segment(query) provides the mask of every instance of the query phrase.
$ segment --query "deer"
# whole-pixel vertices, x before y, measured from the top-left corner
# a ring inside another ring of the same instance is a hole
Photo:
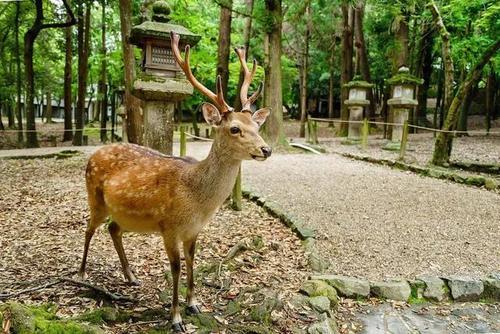
[[[176,332],[185,332],[185,327],[180,313],[178,288],[181,270],[180,249],[182,245],[185,260],[187,281],[186,314],[196,314],[202,311],[195,296],[193,270],[197,237],[230,194],[243,160],[265,161],[272,153],[271,148],[259,134],[259,129],[270,113],[270,108],[263,108],[253,112],[251,107],[261,94],[262,84],[249,98],[248,91],[256,71],[257,63],[254,59],[251,72],[246,63],[246,49],[235,48],[244,73],[244,79],[240,91],[241,111],[235,111],[224,99],[221,77],[217,76],[215,93],[208,89],[195,78],[190,67],[190,46],[186,44],[184,60],[179,49],[179,35],[171,33],[171,44],[174,57],[190,84],[213,103],[204,102],[201,107],[204,119],[214,130],[215,135],[208,156],[203,160],[170,156],[135,144],[113,144],[104,146],[92,154],[88,161],[85,174],[90,218],[87,224],[82,261],[78,274],[80,279],[86,279],[85,271],[89,246],[96,229],[110,217],[111,221],[108,225],[108,230],[119,258],[124,277],[131,284],[140,284],[127,260],[122,241],[123,232],[156,233],[161,235],[170,265],[173,285],[171,312],[172,329]]]

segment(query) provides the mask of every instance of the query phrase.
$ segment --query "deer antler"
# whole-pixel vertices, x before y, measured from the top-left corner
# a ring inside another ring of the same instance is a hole
[[[217,108],[221,113],[225,113],[233,111],[233,108],[228,105],[224,99],[222,88],[222,83],[220,75],[217,76],[216,85],[216,92],[215,94],[207,88],[196,79],[192,73],[190,66],[189,60],[190,52],[190,46],[186,44],[185,51],[185,59],[182,58],[180,53],[179,46],[179,35],[171,31],[171,45],[174,57],[181,68],[185,74],[190,83],[204,95],[212,101]]]
[[[257,63],[255,59],[253,61],[252,71],[250,72],[247,65],[246,60],[246,52],[245,48],[235,48],[235,51],[237,54],[244,72],[244,80],[241,87],[240,92],[240,98],[242,105],[242,111],[251,111],[251,106],[257,99],[261,93],[262,89],[262,82],[256,91],[248,98],[248,90],[255,74],[257,67]]]

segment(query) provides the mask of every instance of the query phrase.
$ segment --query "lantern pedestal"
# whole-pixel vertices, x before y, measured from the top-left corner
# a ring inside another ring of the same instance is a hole
[[[391,106],[393,115],[393,123],[402,125],[393,125],[392,129],[392,133],[391,140],[382,148],[386,150],[397,151],[401,150],[400,149],[403,132],[403,124],[408,120],[409,110],[415,106],[419,103],[415,100],[407,98],[394,98],[387,101],[388,105]]]
[[[193,94],[193,88],[187,80],[180,78],[161,78],[155,77],[148,81],[144,78],[134,81],[133,94],[144,101],[144,145],[159,151],[168,155],[172,155],[174,124],[175,103]]]
[[[182,26],[170,23],[170,6],[165,1],[159,0],[152,3],[152,15],[151,19],[131,28],[130,42],[140,47],[142,51],[141,71],[133,85],[132,93],[144,101],[143,111],[144,115],[144,145],[169,155],[172,155],[174,120],[174,112],[176,103],[193,94],[193,88],[186,78],[173,56],[170,39],[173,32],[180,37],[179,43],[180,49],[189,44],[193,47],[201,38]]]
[[[360,144],[361,140],[361,131],[363,116],[363,108],[369,105],[370,101],[366,99],[367,93],[374,85],[360,79],[357,75],[353,80],[342,86],[349,89],[349,94],[348,99],[343,102],[348,107],[349,115],[348,136],[340,142],[341,144],[350,145]]]

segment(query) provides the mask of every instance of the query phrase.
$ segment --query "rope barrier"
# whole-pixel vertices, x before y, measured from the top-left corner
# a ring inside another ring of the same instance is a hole
[[[97,130],[101,131],[102,130],[110,131],[113,129],[111,128],[86,128],[82,129],[46,129],[42,131],[45,132],[55,132],[60,133],[74,131],[72,132],[80,131],[93,130]],[[32,132],[43,132],[40,130],[0,130],[0,133],[16,133],[23,132],[21,133]],[[119,129],[120,128],[115,128],[115,130]]]
[[[447,130],[432,128],[409,124],[408,126],[414,128],[425,130],[432,132],[437,132],[459,134],[473,134],[496,135],[500,135],[500,132],[496,131],[490,131],[482,130],[484,131],[474,130],[463,131],[457,130]],[[363,121],[337,120],[320,118],[310,118],[310,120],[314,121],[332,123],[341,123],[362,124]],[[373,121],[368,121],[369,124],[381,125],[402,126],[405,124],[397,123],[381,122]]]
[[[189,133],[185,132],[184,132],[186,135],[192,138],[199,139],[199,140],[208,141],[212,142],[214,140],[212,139],[206,138],[193,135]]]

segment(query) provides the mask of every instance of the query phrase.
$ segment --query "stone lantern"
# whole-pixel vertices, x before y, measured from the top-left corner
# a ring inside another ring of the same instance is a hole
[[[414,99],[416,86],[422,84],[423,80],[411,75],[407,67],[401,67],[398,71],[398,73],[391,78],[387,80],[387,84],[392,85],[392,98],[387,101],[388,105],[391,107],[393,118],[393,123],[400,124],[404,124],[404,122],[408,120],[409,110],[419,104],[415,98]],[[390,150],[399,150],[400,148],[403,131],[403,125],[393,125],[391,140],[384,148]]]
[[[349,90],[348,99],[343,102],[348,106],[349,112],[349,121],[361,122],[363,119],[363,108],[370,104],[370,102],[367,98],[368,92],[374,85],[362,80],[358,76],[343,86]],[[361,123],[349,123],[348,132],[348,137],[341,142],[344,144],[358,144],[361,140]]]
[[[193,94],[193,88],[176,62],[172,52],[169,33],[174,32],[180,36],[179,45],[181,49],[187,44],[194,46],[200,40],[200,36],[196,35],[183,26],[169,23],[170,6],[165,1],[159,0],[152,4],[152,20],[144,22],[131,28],[130,42],[142,48],[141,71],[134,82],[132,93],[144,101],[144,145],[160,151],[166,154],[172,154],[173,131],[173,120],[175,104]]]

